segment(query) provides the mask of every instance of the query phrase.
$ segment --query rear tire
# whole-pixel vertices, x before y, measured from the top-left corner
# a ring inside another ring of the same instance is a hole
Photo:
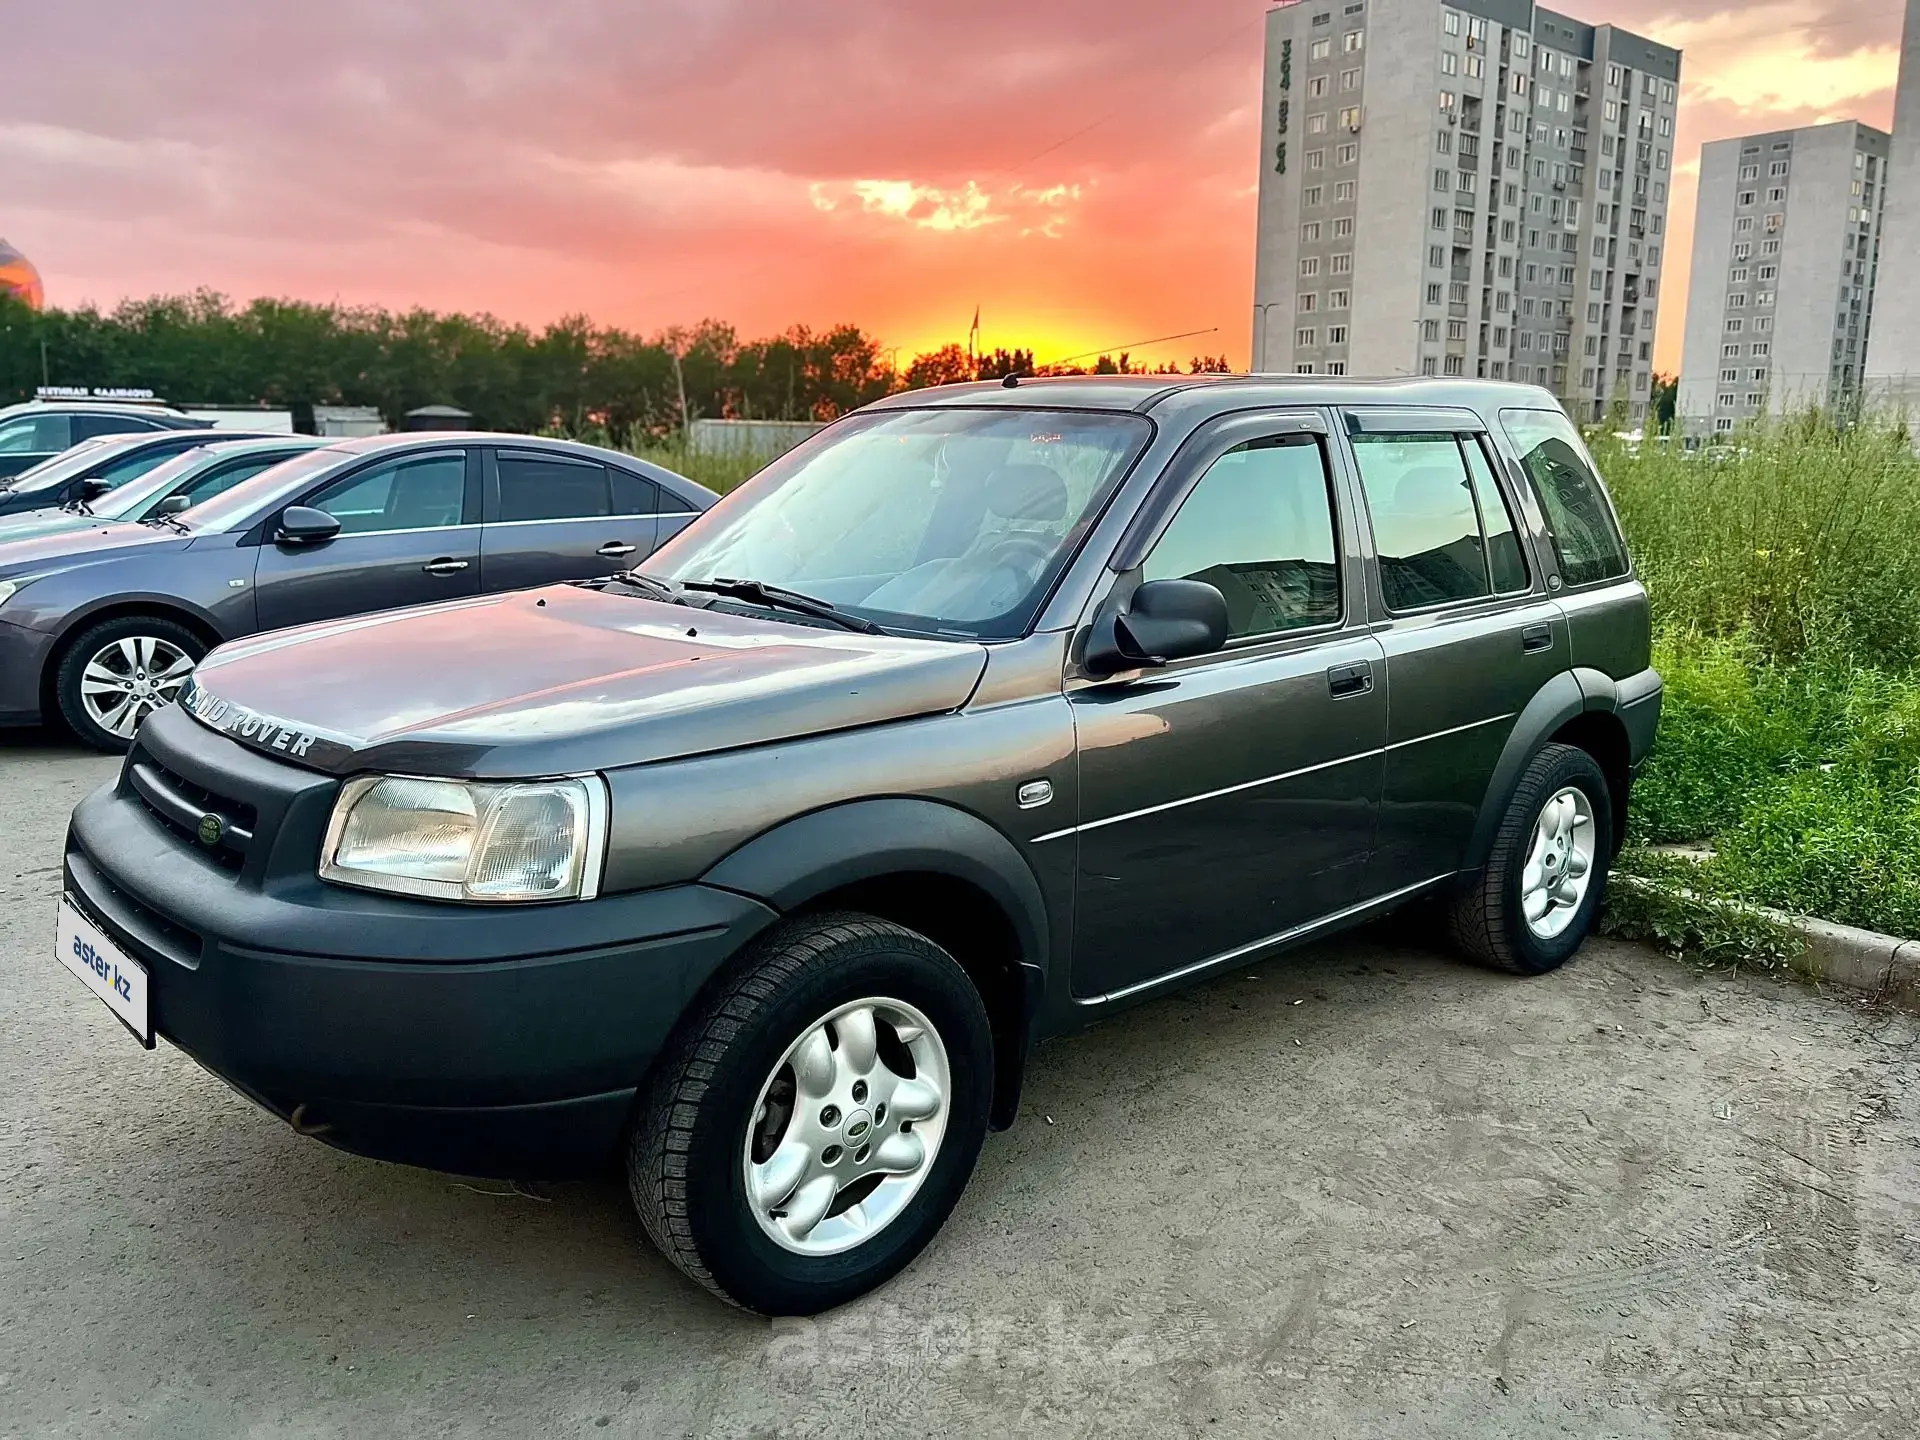
[[[885,1282],[912,1261],[943,1224],[971,1175],[987,1127],[993,1076],[992,1035],[983,1002],[969,978],[947,953],[917,932],[869,916],[839,913],[790,921],[757,942],[677,1033],[642,1100],[628,1154],[629,1191],[650,1239],[686,1275],[733,1304],[771,1315],[810,1315],[851,1300]]]
[[[55,694],[60,716],[72,733],[88,746],[109,753],[125,753],[145,715],[177,699],[193,670],[210,648],[197,633],[177,621],[158,616],[131,615],[113,618],[88,628],[65,647],[55,675]]]
[[[1584,750],[1558,743],[1545,745],[1527,765],[1501,819],[1485,869],[1453,902],[1449,925],[1456,947],[1475,962],[1516,974],[1539,975],[1559,968],[1590,935],[1601,906],[1613,844],[1613,819],[1607,782],[1597,762]]]

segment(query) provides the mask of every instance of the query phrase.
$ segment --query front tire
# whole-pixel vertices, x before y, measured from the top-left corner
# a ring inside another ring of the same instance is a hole
[[[630,1193],[651,1240],[687,1275],[732,1304],[771,1315],[809,1315],[842,1304],[880,1285],[909,1264],[943,1224],[969,1179],[987,1128],[993,1075],[992,1034],[980,994],[955,960],[923,935],[867,915],[837,914],[790,921],[756,943],[712,996],[684,1024],[644,1098],[627,1155]]]
[[[134,615],[111,619],[86,629],[65,648],[56,673],[55,692],[60,716],[75,736],[90,747],[109,753],[125,753],[143,719],[154,710],[176,700],[208,647],[198,634],[176,621],[157,616]]]
[[[1599,913],[1613,847],[1614,822],[1608,785],[1598,763],[1584,750],[1558,743],[1545,745],[1524,770],[1501,821],[1485,870],[1454,900],[1450,928],[1456,944],[1471,960],[1516,974],[1539,975],[1559,968],[1590,935]]]

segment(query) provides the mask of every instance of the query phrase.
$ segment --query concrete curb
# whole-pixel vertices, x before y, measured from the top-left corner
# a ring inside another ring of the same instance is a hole
[[[1786,962],[1791,969],[1810,981],[1842,988],[1904,1009],[1920,1011],[1920,942],[1729,900],[1697,896],[1677,887],[1668,887],[1640,876],[1612,875],[1608,884],[1631,891],[1700,900],[1723,909],[1765,918],[1801,936],[1804,948]]]

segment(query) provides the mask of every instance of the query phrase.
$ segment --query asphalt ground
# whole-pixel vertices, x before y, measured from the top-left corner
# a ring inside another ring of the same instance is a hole
[[[1753,977],[1698,977],[1638,947],[1595,942],[1560,974],[1528,983],[1470,969],[1425,946],[1417,924],[1372,930],[1219,979],[1039,1050],[1018,1127],[989,1140],[973,1183],[940,1239],[904,1275],[872,1297],[814,1321],[764,1321],[724,1308],[654,1255],[615,1182],[518,1188],[360,1160],[299,1137],[165,1045],[147,1054],[51,955],[66,813],[115,764],[34,735],[0,739],[0,1436],[1100,1435],[1908,1437],[1920,1431],[1920,1109],[1915,1020]]]

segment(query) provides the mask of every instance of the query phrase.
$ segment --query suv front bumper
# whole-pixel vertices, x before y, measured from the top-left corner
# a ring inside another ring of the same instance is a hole
[[[71,821],[65,861],[65,891],[114,941],[148,968],[154,1032],[300,1131],[356,1153],[461,1173],[512,1178],[556,1178],[593,1172],[612,1157],[638,1088],[686,1007],[724,961],[775,918],[771,910],[743,896],[696,884],[550,906],[480,909],[375,896],[289,876],[253,886],[202,854],[160,821],[124,778],[82,801]]]

